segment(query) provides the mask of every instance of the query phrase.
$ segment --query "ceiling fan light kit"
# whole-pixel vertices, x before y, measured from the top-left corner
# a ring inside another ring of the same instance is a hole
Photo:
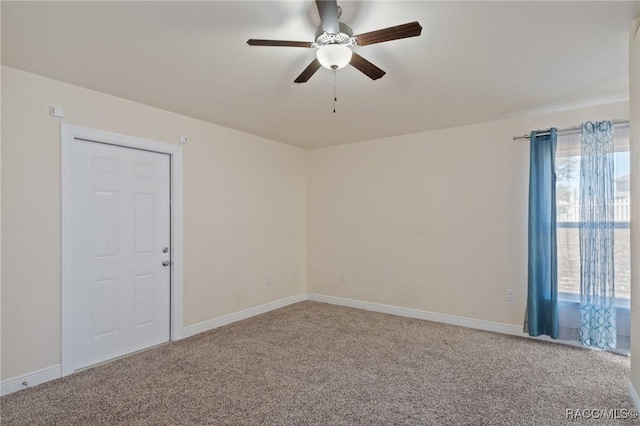
[[[315,58],[296,79],[294,83],[305,83],[321,66],[335,71],[350,64],[373,80],[378,79],[385,75],[384,71],[351,50],[350,45],[362,46],[421,35],[422,28],[417,21],[353,36],[353,32],[350,27],[340,22],[341,9],[337,4],[337,0],[315,0],[321,20],[321,25],[316,34],[315,42],[288,41],[278,40],[250,39],[246,42],[253,46],[269,46],[313,48],[317,49]]]
[[[353,51],[345,45],[339,44],[329,44],[318,48],[316,55],[318,60],[323,67],[333,70],[335,70],[343,68],[351,62]]]

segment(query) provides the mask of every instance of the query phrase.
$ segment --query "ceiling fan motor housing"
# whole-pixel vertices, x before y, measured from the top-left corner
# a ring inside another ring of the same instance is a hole
[[[332,44],[337,44],[344,45],[355,44],[353,37],[353,31],[347,24],[339,23],[340,32],[336,34],[331,34],[323,31],[322,27],[320,26],[316,32],[316,36],[315,43],[318,47],[327,45]]]

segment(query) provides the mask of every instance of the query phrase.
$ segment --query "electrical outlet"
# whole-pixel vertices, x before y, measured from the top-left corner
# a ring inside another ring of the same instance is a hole
[[[340,273],[340,281],[344,282],[346,283],[348,278],[347,273],[348,272],[342,271]]]
[[[272,274],[268,274],[266,277],[266,285],[272,285],[273,283],[273,279]]]
[[[515,294],[515,290],[513,289],[507,289],[506,292],[506,301],[510,302],[514,302],[515,300],[516,295]]]
[[[296,272],[292,272],[292,273],[291,277],[293,282],[297,281],[297,276]]]

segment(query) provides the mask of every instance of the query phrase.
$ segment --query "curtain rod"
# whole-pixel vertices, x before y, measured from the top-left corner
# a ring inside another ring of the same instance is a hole
[[[558,129],[558,133],[569,134],[580,131],[582,127],[581,125],[577,126],[574,126],[561,129]],[[624,126],[629,124],[629,120],[612,120],[612,124],[615,126]],[[513,139],[514,141],[519,140],[525,140],[523,139],[529,140],[531,135],[523,135],[521,136],[514,136]],[[548,135],[551,129],[545,129],[536,135]]]

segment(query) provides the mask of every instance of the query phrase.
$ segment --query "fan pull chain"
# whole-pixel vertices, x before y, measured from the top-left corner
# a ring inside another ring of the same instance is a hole
[[[334,75],[334,79],[333,96],[334,94],[333,101],[333,111],[334,115],[336,112],[337,92],[337,75],[335,67],[333,70]]]

